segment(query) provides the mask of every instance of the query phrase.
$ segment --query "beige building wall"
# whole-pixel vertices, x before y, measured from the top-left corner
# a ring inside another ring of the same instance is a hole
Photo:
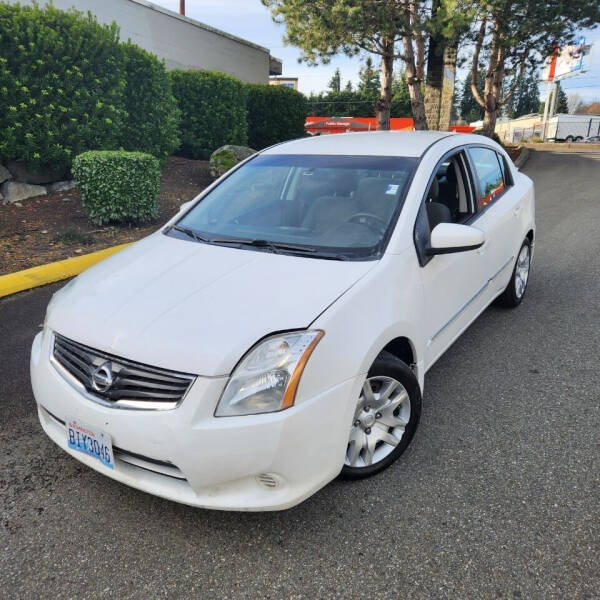
[[[74,8],[83,12],[89,11],[95,15],[100,23],[108,24],[114,21],[120,26],[122,40],[130,39],[134,43],[164,59],[168,69],[203,69],[221,71],[232,75],[246,82],[259,83],[268,83],[270,72],[281,73],[281,62],[271,57],[268,49],[211,27],[163,8],[142,0],[53,0],[53,5],[60,9]],[[32,4],[33,0],[21,0],[21,4]]]
[[[531,116],[499,122],[496,125],[495,131],[502,140],[513,141],[513,138],[520,138],[523,133],[526,133],[525,137],[531,137],[535,131],[541,129],[542,119],[542,115],[533,115]],[[519,141],[518,139],[514,139],[514,141]]]

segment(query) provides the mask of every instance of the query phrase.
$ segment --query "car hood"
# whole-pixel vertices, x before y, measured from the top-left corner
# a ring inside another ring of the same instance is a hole
[[[294,256],[211,245],[178,239],[156,233],[121,251],[86,271],[57,293],[49,305],[46,324],[49,328],[78,342],[118,356],[157,367],[206,376],[228,375],[243,354],[262,337],[278,331],[306,328],[328,307],[374,266],[374,262],[338,261]]]

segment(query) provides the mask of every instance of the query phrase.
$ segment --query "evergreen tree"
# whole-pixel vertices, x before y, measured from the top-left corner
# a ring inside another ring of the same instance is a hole
[[[395,74],[392,85],[391,117],[411,117],[412,115],[411,102],[409,89],[406,80],[405,74],[402,70],[400,73]]]
[[[556,109],[557,114],[569,114],[568,103],[568,98],[566,92],[562,88],[559,82],[558,84],[558,92],[557,111]]]
[[[350,80],[348,80],[346,85],[344,89],[345,92],[353,92],[353,88],[352,81]]]
[[[339,68],[337,68],[334,73],[334,74],[329,82],[328,87],[330,91],[335,92],[341,92],[341,74]]]
[[[468,72],[461,87],[459,107],[460,116],[468,123],[483,119],[484,114],[484,110],[475,99],[473,96],[471,88],[471,73]],[[480,90],[481,92],[483,88],[482,82],[484,77],[478,77]]]
[[[509,118],[517,118],[524,115],[538,112],[540,104],[538,79],[536,71],[530,70],[521,79],[517,84],[514,93],[507,106],[506,113]],[[509,88],[513,85],[509,83]]]
[[[359,80],[358,89],[364,96],[369,97],[377,98],[380,90],[380,78],[379,71],[375,69],[373,59],[368,55],[364,67],[362,67],[359,72]]]

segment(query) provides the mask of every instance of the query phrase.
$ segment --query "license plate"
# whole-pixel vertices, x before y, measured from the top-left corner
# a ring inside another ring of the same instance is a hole
[[[114,468],[114,460],[111,437],[106,433],[94,427],[82,423],[74,419],[67,418],[66,423],[68,447],[74,450],[81,452],[99,460],[101,463],[110,468]]]

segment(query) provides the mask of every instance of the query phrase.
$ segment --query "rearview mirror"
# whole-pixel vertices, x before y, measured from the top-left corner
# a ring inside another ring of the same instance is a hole
[[[474,250],[482,246],[485,241],[484,233],[479,229],[465,225],[450,223],[440,223],[435,227],[431,233],[429,246],[426,250],[426,254],[429,256]]]

